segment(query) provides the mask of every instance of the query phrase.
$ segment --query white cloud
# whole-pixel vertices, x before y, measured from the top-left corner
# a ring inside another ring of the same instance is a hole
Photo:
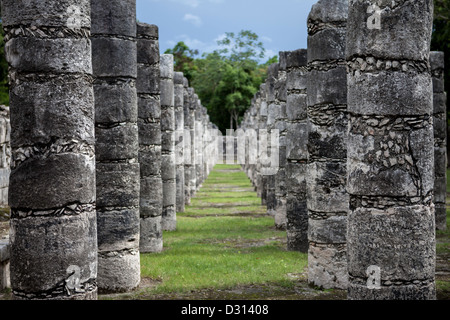
[[[263,58],[264,62],[275,56],[278,56],[279,54],[279,52],[277,52],[271,49],[266,49],[265,52],[265,57]]]
[[[272,38],[266,36],[262,36],[261,39],[263,41],[269,43],[273,42]]]
[[[189,22],[198,27],[199,27],[203,24],[201,18],[195,15],[188,13],[184,16],[183,20]]]

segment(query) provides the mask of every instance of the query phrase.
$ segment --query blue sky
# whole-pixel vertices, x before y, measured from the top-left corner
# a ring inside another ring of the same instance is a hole
[[[233,32],[237,33],[242,30],[250,30],[256,33],[264,43],[267,58],[277,55],[279,51],[289,51],[307,47],[307,32],[306,21],[312,6],[318,0],[184,0],[137,0],[137,17],[139,21],[158,25],[160,34],[160,50],[162,54],[166,49],[171,48],[179,41],[183,41],[192,49],[196,49],[202,52],[211,52],[217,48],[217,40],[223,37],[226,32]]]

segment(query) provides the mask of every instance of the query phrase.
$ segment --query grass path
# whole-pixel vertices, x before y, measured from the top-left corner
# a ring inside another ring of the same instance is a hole
[[[306,279],[307,254],[286,251],[286,232],[274,229],[274,219],[266,214],[267,209],[261,203],[248,178],[239,166],[227,165],[217,165],[184,212],[177,215],[177,231],[163,233],[164,251],[158,254],[141,254],[142,283],[140,288],[131,294],[100,296],[105,299],[205,299],[222,300],[239,299],[243,300],[262,299],[321,299],[346,298],[345,292],[323,291],[308,287]]]

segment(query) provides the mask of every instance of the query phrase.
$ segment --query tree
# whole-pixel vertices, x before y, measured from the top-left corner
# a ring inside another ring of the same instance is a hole
[[[198,50],[193,50],[188,47],[182,40],[175,45],[174,49],[167,49],[164,54],[172,54],[174,57],[174,67],[175,71],[179,72],[183,72],[184,76],[191,82],[193,77],[193,73],[195,69],[195,57],[199,54]]]
[[[267,73],[267,65],[261,65],[257,62],[265,56],[265,49],[255,33],[247,30],[243,30],[237,34],[231,32],[227,32],[225,38],[218,41],[219,49],[210,54],[204,54],[202,58],[195,61],[196,68],[194,73],[193,86],[204,104],[208,109],[211,119],[219,128],[223,133],[227,129],[232,129],[237,128],[245,112],[251,104],[251,100],[265,78]]]

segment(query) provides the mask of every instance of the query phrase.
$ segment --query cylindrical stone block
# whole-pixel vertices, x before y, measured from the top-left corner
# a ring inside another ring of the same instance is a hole
[[[277,92],[275,87],[277,82],[280,68],[279,63],[275,63],[269,66],[267,79],[266,82],[267,115],[268,148],[272,148],[271,141],[271,136],[278,128],[275,127],[276,120],[281,112],[281,106],[276,103],[276,98]],[[275,218],[276,212],[276,203],[275,184],[276,174],[280,167],[273,168],[268,156],[267,157],[268,166],[265,166],[266,169],[274,169],[272,174],[266,175],[266,193],[267,191],[266,199],[267,213]]]
[[[350,196],[350,206],[347,237],[349,283],[348,298],[354,300],[435,299],[435,217],[433,200],[434,178],[433,89],[429,63],[429,53],[433,15],[432,0],[380,3],[374,0],[350,0],[349,5],[349,19],[347,40],[348,88],[348,108],[350,116],[348,151],[348,180],[347,189]]]
[[[185,79],[183,73],[179,72],[175,72],[174,81],[175,90],[174,88],[175,114],[175,133],[176,177],[176,212],[185,212],[185,193],[184,155],[184,95],[185,87],[184,89]]]
[[[176,164],[175,141],[175,128],[176,130],[175,117],[174,76],[174,59],[173,55],[165,54],[160,56],[160,66],[161,112],[161,126],[162,148],[162,162],[161,173],[163,188],[163,208],[161,221],[163,230],[176,230]]]
[[[286,168],[286,180],[287,198],[286,213],[287,223],[286,227],[287,231],[287,249],[293,251],[298,251],[306,253],[308,250],[308,218],[306,184],[306,176],[308,153],[307,145],[308,139],[307,98],[307,50],[301,49],[289,53],[287,57],[287,96],[286,113],[287,119],[286,154],[287,163]]]
[[[138,115],[136,83],[137,73],[136,6],[135,0],[121,1],[92,0],[92,57],[95,80],[94,85],[96,112],[96,159],[97,163],[96,178],[99,263],[98,272],[98,289],[103,292],[125,292],[135,289],[140,283],[139,237],[140,231],[139,216],[140,170],[138,162],[139,153],[138,128],[137,119]]]
[[[10,68],[11,164],[11,172],[9,188],[9,203],[11,208],[10,235],[10,270],[12,293],[15,299],[79,300],[97,298],[97,228],[95,198],[95,167],[94,96],[91,59],[90,22],[90,2],[86,0],[33,2],[27,5],[17,1],[3,0],[2,5],[2,22],[5,33],[5,53]]]
[[[308,153],[306,181],[307,188],[307,203],[309,219],[308,238],[309,243],[308,266],[308,282],[314,285],[328,289],[330,288],[347,289],[346,257],[345,248],[346,219],[349,202],[345,189],[346,185],[347,111],[347,95],[345,57],[346,35],[346,24],[348,8],[348,0],[319,0],[312,8],[308,18],[308,65],[309,71],[307,79]]]
[[[139,146],[140,180],[140,252],[145,253],[161,252],[163,247],[161,227],[161,219],[163,207],[163,192],[161,172],[162,154],[161,113],[160,84],[159,30],[157,26],[137,22],[137,82],[138,108]]]
[[[279,111],[275,121],[275,127],[278,131],[279,137],[279,168],[277,173],[275,176],[275,196],[276,200],[275,211],[275,227],[281,230],[286,230],[287,219],[286,216],[286,210],[287,206],[286,201],[286,157],[287,137],[286,139],[287,131],[287,115],[286,111],[287,89],[286,85],[287,79],[287,56],[290,52],[279,52],[279,70],[278,77],[275,83],[275,88],[276,92],[275,97],[275,102],[279,107]]]
[[[190,187],[190,183],[191,163],[192,163],[191,156],[191,136],[190,125],[191,121],[190,114],[190,103],[191,101],[190,92],[187,79],[185,79],[184,84],[184,104],[183,108],[184,110],[184,131],[183,136],[184,144],[183,148],[184,158],[184,177],[185,185],[184,189],[185,195],[185,205],[190,205],[191,201]]]

